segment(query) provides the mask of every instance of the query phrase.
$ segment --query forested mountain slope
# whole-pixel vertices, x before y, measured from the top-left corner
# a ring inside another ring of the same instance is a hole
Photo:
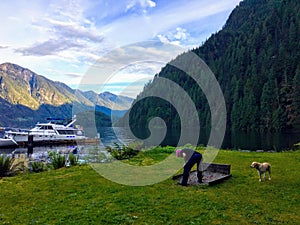
[[[213,34],[201,47],[191,50],[204,60],[216,76],[225,97],[227,114],[227,129],[249,131],[253,130],[266,131],[284,131],[295,132],[300,130],[300,26],[300,1],[290,0],[244,0],[232,12],[222,30]],[[187,92],[194,102],[198,112],[201,125],[209,129],[211,113],[206,99],[199,86],[185,73],[168,64],[161,71],[145,88],[136,101],[137,103],[130,111],[130,123],[132,127],[146,126],[150,119],[157,116],[164,119],[168,127],[180,127],[180,119],[178,114],[167,101],[155,98],[140,99],[147,95],[147,90],[158,84],[156,80],[160,77],[167,78],[177,83]],[[179,60],[187,53],[183,53],[175,60]]]

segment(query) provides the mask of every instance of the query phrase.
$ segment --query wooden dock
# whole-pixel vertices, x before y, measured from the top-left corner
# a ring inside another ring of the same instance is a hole
[[[50,140],[34,141],[29,138],[28,137],[28,141],[24,142],[18,142],[19,147],[29,147],[44,146],[63,145],[67,145],[72,144],[76,145],[95,144],[100,144],[100,138],[91,138],[72,140]]]

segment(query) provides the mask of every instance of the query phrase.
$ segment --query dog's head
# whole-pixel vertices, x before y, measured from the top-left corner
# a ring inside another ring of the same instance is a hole
[[[258,162],[251,162],[253,163],[249,166],[252,168],[256,168],[260,165],[259,164]]]

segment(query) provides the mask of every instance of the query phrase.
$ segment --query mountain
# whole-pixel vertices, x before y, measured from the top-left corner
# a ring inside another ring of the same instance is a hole
[[[60,82],[56,82],[46,78],[18,65],[9,63],[0,64],[0,111],[1,115],[0,122],[0,126],[11,126],[24,127],[33,126],[36,122],[45,120],[45,118],[54,116],[61,117],[71,117],[73,106],[74,104],[83,110],[94,110],[95,106],[99,113],[103,116],[103,120],[107,122],[111,114],[119,117],[123,115],[129,107],[133,100],[133,99],[123,96],[117,96],[108,92],[106,93],[98,94],[92,91],[86,92],[75,90]],[[112,110],[107,110],[108,108],[113,106]]]
[[[292,0],[243,0],[232,12],[222,29],[213,35],[201,46],[179,56],[174,61],[188,65],[190,74],[197,72],[197,65],[190,61],[184,61],[187,54],[195,53],[207,64],[215,75],[224,95],[227,114],[227,130],[245,131],[300,132],[300,26],[300,2]],[[137,104],[130,111],[130,123],[132,127],[147,126],[147,121],[155,117],[160,117],[164,119],[168,128],[180,127],[180,117],[173,106],[168,101],[157,98],[151,98],[141,99],[145,96],[155,96],[154,90],[164,90],[164,86],[159,83],[159,78],[166,78],[180,85],[193,101],[198,112],[201,126],[210,130],[211,118],[211,113],[206,97],[197,83],[186,73],[174,67],[171,60],[151,82],[145,86],[144,90],[136,99]],[[194,120],[189,120],[185,126],[193,126]],[[184,106],[185,102],[180,103],[182,98],[178,98],[179,104]],[[184,112],[187,116],[190,112]]]
[[[70,88],[64,84],[59,82],[55,82],[48,79],[42,76],[36,74],[28,69],[23,68],[17,65],[9,63],[5,63],[0,65],[0,97],[6,100],[12,104],[20,104],[36,110],[40,105],[44,104],[48,104],[56,106],[69,103],[70,104],[75,101],[78,101],[74,95],[75,91]],[[86,100],[83,104],[92,106],[92,103]]]
[[[82,95],[87,99],[97,105],[101,106],[114,110],[128,110],[130,107],[133,101],[133,99],[129,97],[123,96],[119,96],[109,92],[105,92],[98,94],[92,91],[88,91],[86,92],[82,92]]]

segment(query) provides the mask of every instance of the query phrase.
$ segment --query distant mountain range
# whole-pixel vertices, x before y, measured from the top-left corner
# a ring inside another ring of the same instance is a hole
[[[8,63],[0,64],[0,126],[26,127],[33,126],[36,122],[45,120],[45,118],[54,116],[61,117],[70,117],[72,114],[72,107],[74,104],[79,105],[86,110],[96,110],[98,116],[101,115],[107,126],[108,117],[112,116],[121,117],[129,109],[133,100],[132,98],[124,96],[120,96],[107,92],[98,94],[92,91],[86,91],[76,90],[69,87],[66,84],[48,79],[16,64]]]

